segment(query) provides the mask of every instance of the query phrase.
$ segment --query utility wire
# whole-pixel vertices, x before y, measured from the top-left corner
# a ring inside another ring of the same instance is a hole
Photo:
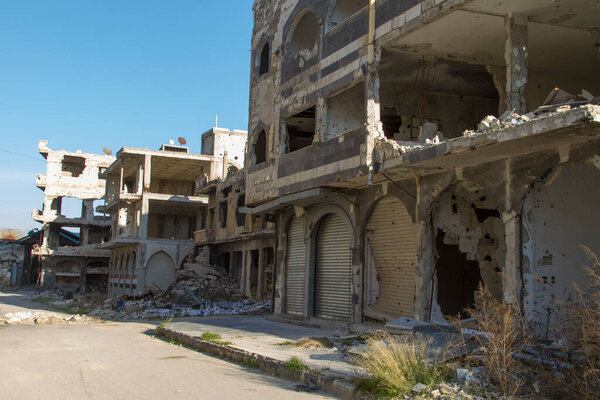
[[[1,149],[0,148],[0,152],[3,152],[19,156],[36,160],[36,161],[40,161],[45,162],[45,161],[39,158],[24,154],[7,150]]]

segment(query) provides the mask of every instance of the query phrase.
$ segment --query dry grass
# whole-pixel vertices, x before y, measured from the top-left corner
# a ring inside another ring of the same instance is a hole
[[[519,377],[519,372],[525,371],[525,366],[521,357],[521,349],[531,343],[532,335],[527,329],[523,316],[517,303],[507,304],[501,300],[494,297],[484,286],[480,284],[479,293],[479,300],[476,307],[468,310],[470,317],[476,318],[475,329],[482,334],[471,335],[480,347],[481,351],[481,362],[487,371],[490,381],[499,388],[505,398],[514,398],[521,388],[525,381]]]
[[[313,337],[309,338],[302,338],[297,341],[296,347],[313,349],[317,349],[330,348],[334,345],[332,341],[324,337]]]
[[[443,364],[430,362],[432,342],[420,335],[410,336],[399,338],[386,333],[382,333],[367,340],[366,351],[362,357],[357,358],[357,362],[371,376],[368,387],[383,397],[391,397],[410,392],[411,388],[418,383],[422,383],[430,387],[441,381],[447,374],[447,369]]]

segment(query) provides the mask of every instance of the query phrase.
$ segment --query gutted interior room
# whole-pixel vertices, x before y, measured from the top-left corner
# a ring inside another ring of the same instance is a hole
[[[498,113],[499,97],[492,77],[484,67],[454,60],[446,60],[428,56],[403,52],[393,48],[383,48],[379,68],[380,85],[381,119],[385,137],[399,141],[424,141],[438,136],[440,140],[460,136],[464,130],[475,130],[479,122],[487,115],[494,115]]]

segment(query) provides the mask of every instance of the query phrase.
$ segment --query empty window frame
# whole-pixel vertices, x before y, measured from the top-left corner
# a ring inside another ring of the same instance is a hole
[[[245,195],[241,194],[238,199],[237,204],[237,211],[236,216],[237,226],[244,226],[245,224],[246,214],[241,212],[240,213],[240,208],[245,206]]]
[[[302,51],[306,51],[310,52],[314,47],[316,43],[318,35],[318,26],[315,14],[310,11],[306,11],[300,18],[294,28],[289,43],[289,47],[292,54],[297,54]]]
[[[311,145],[313,141],[315,133],[316,111],[315,105],[311,107],[287,118],[286,117],[285,123],[287,134],[287,152],[293,152],[295,151]]]
[[[258,75],[261,76],[266,74],[269,72],[270,50],[269,42],[265,42],[263,46],[259,57],[257,57],[257,61],[256,66],[258,71]]]
[[[85,168],[85,164],[86,160],[82,157],[65,155],[63,158],[61,166],[62,171],[61,175],[69,177],[79,177],[82,173]]]
[[[266,133],[265,131],[261,129],[256,136],[252,150],[254,155],[254,164],[258,164],[262,163],[266,161],[267,148]]]
[[[368,5],[368,0],[337,0],[330,14],[328,19],[327,30],[331,29],[340,24],[351,17],[359,11]]]

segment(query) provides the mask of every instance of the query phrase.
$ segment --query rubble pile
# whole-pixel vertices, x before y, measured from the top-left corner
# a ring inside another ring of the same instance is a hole
[[[470,136],[486,132],[504,129],[523,124],[531,121],[535,119],[571,110],[573,108],[589,104],[600,104],[600,97],[595,97],[583,88],[581,95],[573,95],[559,88],[554,88],[548,96],[543,104],[534,111],[526,114],[521,115],[512,110],[505,111],[503,115],[498,118],[491,115],[486,116],[479,124],[476,131],[470,130],[463,131],[463,136]]]
[[[107,299],[101,307],[94,310],[89,315],[97,318],[113,320],[130,320],[156,318],[251,314],[260,314],[270,310],[270,302],[253,302],[244,298],[240,292],[238,283],[227,276],[225,272],[216,267],[197,264],[186,265],[186,269],[179,271],[176,282],[163,292],[152,293],[148,292],[144,295],[135,297],[124,296],[118,299]]]
[[[77,314],[73,315],[67,315],[49,312],[26,312],[8,313],[0,316],[0,325],[39,325],[62,324],[85,323],[98,323],[96,319]]]

